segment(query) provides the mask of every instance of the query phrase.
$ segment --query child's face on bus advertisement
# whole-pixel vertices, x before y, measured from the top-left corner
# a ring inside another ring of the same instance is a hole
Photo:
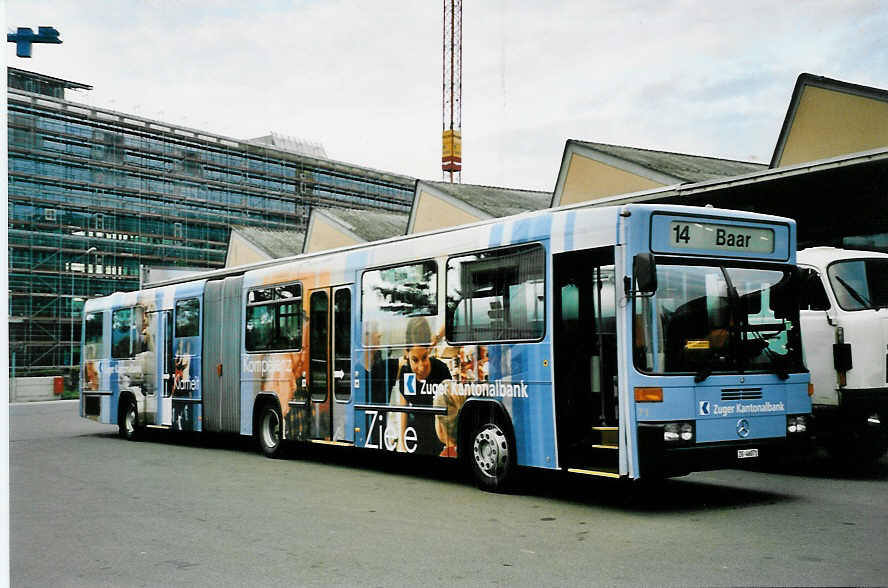
[[[418,380],[426,380],[430,374],[431,368],[431,363],[429,357],[429,347],[414,346],[408,350],[407,357],[411,371],[415,374]]]

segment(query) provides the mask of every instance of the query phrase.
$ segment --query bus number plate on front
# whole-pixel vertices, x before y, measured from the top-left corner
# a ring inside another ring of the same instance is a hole
[[[737,455],[738,459],[749,458],[755,458],[759,456],[759,451],[756,447],[751,449],[741,449],[737,451]]]

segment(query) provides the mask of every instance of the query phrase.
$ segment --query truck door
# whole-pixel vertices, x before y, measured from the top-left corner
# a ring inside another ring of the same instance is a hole
[[[836,341],[836,329],[830,322],[830,313],[836,314],[827,295],[822,276],[815,268],[803,268],[801,269],[800,292],[800,317],[803,353],[806,366],[810,372],[811,382],[814,386],[813,404],[838,405],[837,380],[833,357],[833,345]]]

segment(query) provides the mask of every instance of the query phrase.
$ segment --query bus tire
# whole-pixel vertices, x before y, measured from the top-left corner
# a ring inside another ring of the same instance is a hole
[[[508,489],[513,477],[515,458],[515,445],[509,429],[494,413],[483,417],[483,410],[478,416],[469,438],[468,459],[476,486],[483,490],[493,492],[502,492]]]
[[[118,419],[118,433],[121,438],[132,441],[140,440],[141,436],[142,430],[138,423],[138,410],[134,399],[127,396],[119,410]]]
[[[268,458],[276,458],[281,456],[282,440],[282,420],[280,412],[276,406],[270,402],[264,402],[257,413],[256,424],[256,430],[257,440],[261,450]]]

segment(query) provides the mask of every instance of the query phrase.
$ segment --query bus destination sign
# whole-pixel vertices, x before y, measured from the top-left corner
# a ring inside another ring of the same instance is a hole
[[[745,226],[704,223],[693,221],[671,221],[670,226],[670,242],[673,247],[684,249],[736,252],[763,253],[774,253],[774,230],[769,228],[756,228]]]

